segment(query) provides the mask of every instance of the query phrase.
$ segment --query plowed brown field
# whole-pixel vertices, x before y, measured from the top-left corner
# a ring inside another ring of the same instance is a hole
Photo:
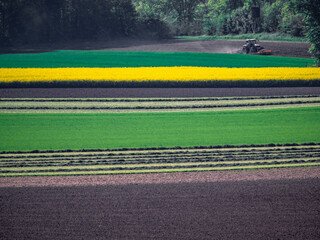
[[[190,173],[186,174],[188,180],[184,182],[181,176],[172,181],[172,175],[148,175],[154,180],[143,183],[142,179],[149,179],[144,175],[130,175],[140,181],[132,181],[128,184],[108,184],[108,180],[101,185],[81,186],[81,177],[75,177],[78,186],[53,187],[46,184],[47,178],[38,177],[45,187],[4,187],[0,188],[1,223],[0,234],[0,239],[305,239],[319,239],[320,235],[319,225],[320,221],[320,189],[319,168],[298,168],[294,169],[281,169],[250,171],[244,173],[255,178],[235,178],[243,172],[231,172],[224,176],[219,174],[214,178],[199,176],[206,173],[195,173],[199,178],[190,178]],[[73,181],[72,177],[63,181]],[[21,183],[26,179],[21,178]]]
[[[179,97],[220,97],[243,96],[270,96],[293,95],[309,95],[320,94],[320,87],[293,87],[287,88],[282,88],[6,88],[0,89],[0,96],[3,98],[156,98]]]
[[[124,51],[167,51],[190,52],[220,53],[237,53],[237,51],[241,50],[245,40],[194,40],[172,39],[167,40],[157,41],[130,40],[132,41],[125,40],[121,41],[117,41],[105,43],[99,46],[96,46],[92,43],[88,43],[86,47],[88,49],[92,49]],[[294,57],[311,58],[311,54],[307,51],[310,47],[309,43],[290,42],[268,41],[261,41],[258,43],[266,49],[274,51],[273,55],[277,56]]]
[[[61,50],[91,50],[114,51],[152,51],[185,52],[223,53],[236,53],[241,49],[246,40],[193,40],[177,39],[155,40],[133,39],[118,39],[113,41],[90,41],[70,42],[51,44],[49,48],[48,46],[36,45],[23,46],[20,48],[0,48],[0,53],[34,53]],[[275,56],[277,56],[311,58],[312,55],[308,52],[310,45],[309,43],[291,42],[267,41],[261,41],[259,44],[269,50],[273,50]]]

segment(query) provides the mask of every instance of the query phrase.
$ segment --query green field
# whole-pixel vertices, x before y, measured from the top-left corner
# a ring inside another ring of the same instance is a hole
[[[320,107],[305,107],[302,108],[258,110],[205,112],[126,113],[72,114],[0,114],[0,151],[60,150],[65,149],[106,149],[152,147],[197,146],[256,144],[320,142]]]
[[[40,53],[18,54],[0,54],[0,68],[47,68],[70,67],[132,67],[183,66],[216,67],[303,67],[315,64],[313,59],[283,57],[229,54],[196,53],[174,52],[137,52],[115,51],[86,51],[63,50],[57,51]]]

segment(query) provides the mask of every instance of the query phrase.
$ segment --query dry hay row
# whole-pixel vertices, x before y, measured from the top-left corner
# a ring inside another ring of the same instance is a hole
[[[238,98],[239,100],[227,100],[222,101],[218,100],[209,100],[205,99],[198,101],[192,98],[188,99],[191,101],[182,101],[171,99],[171,101],[152,101],[152,99],[147,99],[151,101],[140,102],[90,102],[82,101],[78,102],[68,101],[58,102],[60,101],[39,101],[41,102],[33,101],[0,101],[0,111],[5,112],[26,112],[24,113],[33,112],[45,112],[49,111],[62,112],[85,111],[89,112],[100,111],[112,112],[149,111],[196,111],[213,110],[211,111],[220,110],[233,110],[245,108],[260,108],[295,107],[318,106],[320,102],[320,97],[308,95],[306,96],[273,98]]]
[[[147,159],[156,158],[171,157],[173,156],[178,157],[207,156],[220,156],[218,157],[227,156],[245,156],[254,154],[265,155],[285,154],[288,155],[292,153],[296,155],[300,153],[304,154],[309,153],[319,153],[319,146],[309,147],[301,145],[302,146],[287,148],[271,147],[261,148],[251,148],[241,147],[234,149],[230,148],[222,149],[218,148],[204,149],[194,149],[186,148],[183,150],[170,150],[166,149],[158,151],[149,149],[145,151],[143,150],[130,151],[126,152],[120,150],[112,152],[96,151],[91,153],[83,152],[64,152],[52,154],[51,152],[45,153],[4,153],[0,154],[0,162],[25,161],[35,161],[39,160],[46,161],[54,160],[56,161],[90,159],[107,159],[111,160],[116,159],[138,159],[149,158]]]
[[[48,150],[40,151],[42,150],[24,151],[4,151],[0,152],[0,158],[14,158],[18,157],[22,158],[29,157],[56,157],[69,155],[70,156],[86,156],[101,155],[116,156],[120,155],[123,156],[128,155],[133,156],[131,155],[169,154],[195,152],[217,152],[217,151],[234,153],[239,152],[266,151],[308,151],[312,151],[316,150],[320,148],[320,143],[315,143],[304,143],[296,144],[298,143],[275,144],[245,145],[225,145],[207,146],[175,147],[166,147],[144,148],[132,148],[110,149],[89,149],[73,150],[69,149],[61,150]]]
[[[137,173],[140,171],[160,172],[164,170],[177,171],[188,171],[209,170],[212,168],[216,170],[236,167],[249,168],[253,168],[257,166],[262,167],[266,167],[299,166],[320,165],[320,146],[313,147],[313,152],[303,153],[301,148],[298,152],[290,151],[286,152],[281,148],[279,152],[269,151],[273,154],[266,154],[263,152],[256,151],[252,154],[242,155],[244,154],[236,154],[226,151],[222,154],[213,156],[206,155],[184,156],[181,153],[181,149],[179,154],[165,157],[160,155],[160,158],[149,158],[145,155],[141,158],[127,159],[122,156],[117,156],[118,159],[110,159],[106,156],[105,160],[98,159],[96,162],[91,159],[80,160],[76,163],[76,156],[71,160],[66,160],[61,162],[47,161],[44,157],[43,162],[38,158],[33,162],[17,162],[12,158],[9,166],[5,164],[4,159],[0,160],[0,176],[42,175],[62,175],[87,174],[98,174],[103,172],[108,174],[127,173]],[[274,147],[266,150],[275,150]],[[290,150],[296,150],[294,148]],[[306,150],[312,150],[307,148]]]
[[[158,162],[167,161],[165,162],[174,161],[195,161],[193,160],[202,161],[209,161],[213,160],[218,161],[223,161],[226,159],[236,159],[237,161],[255,159],[280,159],[284,157],[289,158],[302,157],[320,157],[319,151],[314,151],[312,152],[308,152],[302,153],[296,152],[292,153],[288,152],[268,153],[258,152],[254,153],[242,154],[230,154],[232,153],[224,154],[219,153],[209,154],[187,154],[167,155],[161,154],[157,156],[153,155],[137,156],[127,156],[125,157],[121,156],[115,157],[102,156],[96,157],[85,157],[45,158],[21,158],[15,159],[3,158],[0,162],[0,166],[22,165],[43,164],[48,164],[46,163],[65,165],[66,163],[71,164],[84,164],[89,163],[93,165],[94,164],[102,163],[111,164],[117,163],[128,164],[135,162]]]
[[[207,169],[214,168],[237,167],[243,167],[244,169],[248,167],[263,166],[270,166],[275,167],[283,165],[289,165],[293,168],[295,165],[312,166],[320,166],[320,158],[315,159],[293,159],[291,160],[283,159],[268,161],[264,160],[260,161],[243,162],[209,163],[204,164],[196,163],[183,165],[181,164],[160,164],[156,165],[148,164],[136,164],[136,166],[117,165],[107,166],[98,166],[94,168],[88,168],[80,166],[76,166],[72,168],[54,167],[56,168],[41,168],[29,169],[27,170],[22,168],[9,170],[5,169],[1,171],[0,176],[8,176],[21,173],[23,174],[44,173],[56,173],[64,175],[64,173],[67,173],[80,171],[84,171],[88,173],[96,171],[123,171],[121,170],[132,171],[133,174],[134,171],[145,170],[145,171],[152,170],[160,171],[164,169],[173,170],[193,169],[196,170],[200,168]]]
[[[144,160],[128,162],[116,161],[111,162],[107,161],[98,161],[94,162],[90,161],[84,161],[80,162],[72,161],[67,161],[63,163],[59,162],[60,163],[50,162],[41,162],[27,163],[29,164],[24,163],[20,163],[4,164],[0,166],[0,168],[6,169],[11,168],[17,168],[40,167],[60,167],[71,166],[76,168],[78,166],[110,166],[119,165],[123,166],[145,164],[145,165],[158,164],[166,164],[170,163],[174,164],[183,163],[207,163],[212,162],[219,163],[236,162],[240,164],[243,162],[252,161],[258,162],[261,161],[283,161],[284,158],[289,161],[302,160],[300,159],[311,161],[315,160],[320,159],[320,155],[295,156],[284,156],[281,158],[280,156],[274,157],[261,157],[253,158],[255,157],[240,159],[235,158],[225,159],[215,159],[209,158],[205,159],[201,158],[194,158],[190,159],[186,158],[174,159],[161,159],[161,161]]]
[[[4,159],[0,161],[0,167],[14,167],[47,166],[65,166],[88,165],[106,165],[121,164],[125,165],[129,164],[150,163],[168,163],[205,162],[216,161],[214,162],[233,161],[264,160],[269,160],[301,158],[315,158],[320,157],[320,151],[309,153],[275,153],[267,154],[258,152],[250,154],[243,155],[239,154],[228,154],[224,155],[220,154],[216,154],[204,155],[200,154],[196,155],[182,154],[170,156],[158,155],[160,156],[128,157],[119,157],[115,158],[105,157],[89,158],[85,157],[77,158],[62,158],[54,159],[56,158],[44,159],[39,158],[35,159],[23,159],[25,160],[17,159],[12,159],[8,160]]]
[[[279,99],[302,98],[307,98],[320,97],[320,95],[284,95],[282,96],[269,96],[235,97],[216,97],[194,98],[70,98],[66,99],[56,98],[0,98],[0,102],[173,102],[180,101],[178,102],[207,101],[217,101],[240,100],[244,100],[267,99]]]
[[[320,103],[320,101],[310,101],[306,102],[300,101],[290,101],[292,102],[270,103],[257,103],[237,104],[215,105],[206,105],[200,106],[196,105],[190,106],[147,106],[125,107],[0,107],[0,110],[145,110],[168,109],[197,109],[202,108],[200,109],[211,108],[218,108],[241,107],[253,107],[258,106],[256,107],[265,106],[269,106],[292,105],[315,104]]]

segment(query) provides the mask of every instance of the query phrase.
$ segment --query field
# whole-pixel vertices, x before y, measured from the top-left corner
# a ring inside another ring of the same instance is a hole
[[[53,43],[50,48],[41,46],[42,45],[31,46],[28,48],[0,49],[1,53],[35,53],[54,52],[60,50],[109,51],[122,51],[126,52],[130,51],[139,52],[169,52],[216,53],[225,53],[229,54],[236,53],[240,50],[245,42],[245,40],[221,40],[217,39],[213,40],[195,40],[173,39],[169,39],[158,41],[155,40],[127,39],[111,41],[93,41],[79,42]],[[260,44],[267,49],[273,50],[275,56],[289,57],[308,58],[312,56],[308,51],[311,45],[307,43],[283,42],[269,41],[259,41]],[[45,59],[45,61],[53,62],[50,59]],[[96,59],[90,59],[94,61]],[[190,58],[188,61],[192,61]]]
[[[234,54],[222,54],[166,52],[142,52],[64,51],[32,54],[6,54],[0,55],[0,87],[86,87],[189,87],[301,87],[320,86],[320,72],[318,68],[305,68],[315,63],[312,59],[246,55]],[[43,59],[50,59],[50,61],[43,61]]]
[[[0,68],[0,82],[8,83],[17,82],[49,82],[54,81],[58,82],[63,81],[92,81],[131,82],[158,81],[162,82],[173,81],[180,83],[194,81],[240,81],[238,80],[254,82],[255,81],[278,80],[320,80],[320,71],[316,68],[286,68],[282,67],[272,68],[236,68],[206,67],[154,67],[126,68],[67,68]]]
[[[320,87],[284,87],[278,88],[274,87],[256,88],[252,87],[244,88],[186,88],[113,88],[87,88],[82,88],[0,88],[0,95],[4,98],[185,98],[194,97],[198,98],[209,97],[234,97],[257,96],[277,96],[300,95],[320,95]]]
[[[246,80],[238,84],[198,84],[183,85],[181,80],[164,86],[164,76],[155,85],[119,84],[98,85],[84,80],[83,85],[74,85],[67,81],[63,84],[56,84],[48,72],[42,72],[36,80],[48,78],[50,84],[25,84],[29,77],[34,77],[30,72],[6,85],[2,80],[0,88],[0,223],[0,239],[105,239],[318,239],[320,235],[319,229],[320,123],[320,99],[319,76],[310,81],[298,78],[296,73],[290,76],[290,71],[297,67],[303,77],[309,77],[313,70],[317,76],[319,69],[310,67],[314,62],[307,53],[308,44],[269,42],[275,51],[277,46],[283,50],[276,53],[281,57],[228,54],[222,54],[241,47],[242,41],[228,41],[225,48],[221,45],[224,41],[169,40],[160,44],[116,44],[93,49],[111,51],[42,51],[35,49],[0,55],[0,71],[8,71],[0,76],[4,79],[24,71],[56,71],[58,67],[76,71],[80,68],[88,72],[94,67],[116,70],[120,67],[167,67],[162,73],[174,67],[226,67],[232,71],[241,71],[245,67],[254,74],[263,76],[268,67],[275,67],[277,76],[270,80]],[[284,67],[288,72],[283,74],[289,80],[281,80],[279,73]],[[192,51],[201,51],[205,53],[170,52],[185,50]]]
[[[225,111],[154,113],[92,113],[46,114],[40,113],[10,114],[4,113],[0,115],[2,141],[0,147],[1,151],[17,151],[75,149],[137,148],[144,147],[206,146],[232,144],[236,145],[250,144],[288,143],[319,142],[319,107],[300,108]]]
[[[246,239],[317,239],[319,235],[319,207],[320,181],[316,178],[294,179],[252,181],[181,182],[158,184],[128,184],[114,185],[108,184],[89,186],[51,187],[40,187],[0,188],[2,220],[0,234],[4,239],[42,239],[46,238],[51,239],[144,239]],[[302,169],[292,172],[284,171],[272,171],[274,175],[279,174],[295,175],[301,177],[301,172],[305,172],[304,177],[310,172],[311,168]],[[47,183],[45,178],[41,178],[43,184]],[[83,182],[83,177],[77,180]],[[244,173],[247,177],[251,173]]]
[[[141,149],[121,150],[71,151],[53,152],[55,151],[43,152],[36,151],[21,153],[5,153],[0,155],[0,177],[29,176],[81,175],[118,174],[179,172],[202,171],[219,171],[249,169],[320,166],[320,149],[319,145],[312,144],[296,145],[298,144],[276,145],[272,144],[270,145],[231,146],[199,147],[181,148]]]
[[[180,39],[167,45],[176,46],[178,50],[174,52],[169,48],[165,51],[125,51],[125,46],[116,50],[109,46],[110,51],[66,50],[9,54],[0,54],[0,85],[5,88],[36,87],[133,87],[171,87],[175,88],[188,87],[229,87],[228,92],[234,87],[250,87],[289,87],[306,86],[313,90],[306,94],[308,88],[300,88],[295,96],[290,88],[282,94],[273,93],[275,88],[270,88],[260,95],[254,88],[255,95],[243,94],[220,97],[209,95],[197,97],[192,96],[180,97],[175,94],[150,98],[133,94],[133,98],[129,97],[131,89],[121,98],[103,96],[85,97],[70,98],[70,91],[65,98],[55,96],[64,89],[55,90],[52,98],[45,94],[43,98],[37,96],[24,98],[11,94],[0,99],[0,132],[3,137],[0,143],[0,150],[5,154],[15,154],[20,151],[86,151],[110,151],[115,149],[150,150],[160,148],[187,148],[197,146],[208,147],[230,145],[236,146],[270,144],[302,144],[319,142],[319,108],[320,100],[318,88],[320,77],[319,68],[305,68],[314,65],[314,60],[307,58],[299,58],[199,52],[180,52],[184,43],[194,47],[191,40],[184,41]],[[89,169],[106,173],[111,166],[104,166],[104,170],[98,166],[85,164],[76,170],[78,175],[84,169],[83,175]],[[38,170],[28,167],[31,172],[55,170],[56,165],[40,165]],[[161,167],[157,161],[153,167],[157,172],[161,168],[178,168],[165,161]],[[222,44],[222,41],[194,41],[202,46],[206,44]],[[197,165],[184,166],[188,171],[201,169],[201,160]],[[151,166],[139,165],[139,160],[131,170],[147,169]],[[206,167],[215,170],[215,160]],[[286,48],[301,47],[302,45],[291,45],[287,43]],[[112,169],[123,168],[119,161]],[[68,174],[73,171],[67,163],[66,167]],[[18,170],[4,168],[3,172]],[[225,42],[234,45],[236,40]],[[283,49],[285,43],[279,43]],[[154,45],[150,43],[146,48]]]
[[[314,60],[305,58],[276,57],[272,56],[263,56],[232,54],[223,54],[180,52],[151,52],[117,51],[101,51],[59,50],[59,51],[39,53],[21,54],[0,54],[0,64],[1,68],[54,68],[71,67],[75,68],[88,67],[103,68],[126,67],[173,67],[177,66],[206,67],[306,67],[314,64]]]
[[[0,156],[1,169],[0,176],[115,174],[196,171],[250,169],[282,167],[313,166],[320,165],[318,146],[303,146],[282,148],[266,145],[263,149],[256,144],[320,143],[319,135],[320,118],[319,111],[320,97],[316,95],[287,96],[200,98],[50,98],[3,98],[0,102],[0,130],[3,140],[0,145],[0,150],[4,151]],[[225,149],[215,149],[217,145],[230,145]],[[238,145],[248,145],[235,148],[229,147]],[[201,150],[193,149],[197,145]]]

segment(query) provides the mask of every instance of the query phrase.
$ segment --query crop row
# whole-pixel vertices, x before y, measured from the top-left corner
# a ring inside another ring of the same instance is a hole
[[[145,81],[178,81],[182,82],[193,81],[220,81],[257,80],[261,81],[268,80],[320,80],[320,72],[318,68],[287,68],[283,67],[277,68],[227,68],[205,67],[146,67],[132,68],[127,68],[0,68],[0,82],[33,82],[42,81],[47,82],[58,81],[77,81],[81,80],[94,81],[124,81],[129,82],[134,81],[138,82]]]
[[[28,167],[44,167],[48,166],[52,167],[65,166],[95,166],[102,165],[107,166],[120,165],[124,165],[126,166],[134,164],[152,164],[181,163],[209,163],[207,162],[223,163],[233,161],[238,163],[242,163],[248,161],[276,161],[285,159],[289,160],[302,159],[306,159],[313,160],[320,159],[320,154],[309,154],[307,155],[289,155],[265,156],[253,157],[255,156],[241,158],[233,157],[218,158],[206,157],[200,156],[191,158],[185,157],[175,158],[156,158],[150,159],[146,158],[134,159],[113,159],[115,160],[107,159],[81,159],[83,160],[66,159],[57,161],[53,160],[41,161],[42,160],[36,161],[6,162],[1,163],[0,167],[3,168]]]
[[[4,153],[0,154],[0,176],[46,175],[64,175],[87,174],[110,174],[127,173],[175,171],[195,171],[260,168],[263,167],[268,168],[273,167],[316,166],[320,165],[320,145],[300,145],[289,147],[265,147],[210,149],[184,149],[170,150],[166,149],[162,150],[137,150],[129,152],[124,151],[100,152],[90,152],[83,155],[75,153],[54,153],[26,153]]]
[[[48,109],[63,110],[72,110],[76,109],[93,110],[121,110],[142,109],[151,109],[149,110],[158,109],[184,109],[195,108],[193,109],[202,108],[218,108],[239,107],[244,107],[263,106],[267,106],[290,105],[304,104],[308,103],[309,104],[320,103],[320,101],[311,101],[307,102],[297,101],[296,102],[274,103],[263,103],[253,104],[255,103],[249,104],[251,103],[245,104],[241,104],[219,105],[204,105],[182,106],[146,106],[124,107],[93,107],[95,106],[89,107],[42,107],[28,106],[4,107],[0,107],[1,110],[9,110],[18,109],[22,110],[26,109],[35,110],[44,110]]]
[[[278,151],[283,150],[285,151],[292,150],[296,151],[308,149],[317,149],[320,145],[320,143],[308,142],[310,143],[302,143],[298,144],[296,143],[274,144],[273,143],[267,144],[236,145],[226,145],[204,146],[200,146],[182,147],[178,146],[174,147],[165,147],[143,148],[132,148],[110,149],[89,149],[73,150],[69,149],[59,150],[47,150],[39,151],[41,150],[23,151],[4,151],[0,152],[0,158],[4,156],[6,157],[9,156],[15,157],[16,156],[26,157],[33,156],[40,156],[42,157],[54,155],[54,156],[69,155],[91,155],[95,154],[118,155],[134,155],[149,154],[172,153],[172,152],[179,153],[183,153],[192,151],[201,151],[205,152],[216,151],[240,152],[259,151],[263,150],[274,151]]]
[[[304,148],[296,149],[298,148],[274,149],[275,150],[267,149],[256,150],[254,149],[237,151],[233,150],[228,151],[228,150],[223,151],[219,150],[197,151],[174,151],[170,152],[162,151],[154,151],[139,153],[140,152],[122,153],[107,153],[109,152],[101,153],[97,152],[89,154],[71,154],[67,153],[57,154],[52,155],[52,154],[41,155],[35,154],[2,154],[0,157],[1,162],[26,161],[60,161],[73,160],[75,159],[79,161],[86,160],[101,160],[108,159],[109,161],[114,160],[121,159],[121,161],[126,160],[144,159],[171,158],[190,158],[194,157],[209,158],[217,158],[221,159],[225,157],[227,158],[234,157],[240,158],[241,157],[255,156],[258,155],[263,157],[268,156],[276,156],[283,155],[288,156],[292,155],[294,156],[301,155],[314,154],[318,154],[319,148],[311,148]]]
[[[121,165],[101,165],[79,166],[61,166],[39,167],[27,167],[23,168],[19,167],[7,168],[2,168],[1,173],[7,174],[10,173],[36,173],[51,172],[56,171],[61,172],[84,171],[82,170],[91,171],[97,171],[110,170],[108,171],[116,170],[148,170],[173,169],[196,168],[200,167],[204,168],[219,167],[224,167],[241,166],[243,167],[261,165],[273,165],[290,164],[294,166],[294,164],[299,164],[303,163],[315,165],[320,165],[320,158],[316,159],[282,159],[267,161],[269,160],[255,161],[250,161],[238,162],[234,161],[218,162],[194,163],[196,162],[182,164],[178,163],[149,164],[143,164]]]
[[[142,159],[173,158],[171,157],[180,158],[186,158],[197,157],[201,156],[201,158],[208,157],[217,157],[221,158],[226,157],[246,157],[252,155],[267,156],[271,156],[284,154],[289,157],[291,153],[293,156],[302,155],[319,153],[317,148],[302,148],[298,150],[291,149],[263,150],[256,151],[254,150],[230,151],[221,151],[217,150],[213,151],[177,151],[167,152],[163,151],[157,152],[133,153],[103,153],[81,154],[56,154],[52,155],[50,154],[44,155],[32,154],[3,154],[0,158],[1,162],[24,161],[63,161],[76,159],[76,160],[80,161],[84,159],[89,160],[99,160],[108,159],[109,161],[121,158],[127,160]]]
[[[307,97],[285,98],[259,99],[254,99],[228,100],[221,101],[219,100],[187,101],[152,101],[152,100],[144,102],[76,102],[72,101],[68,102],[64,101],[62,102],[50,101],[46,102],[42,101],[39,102],[35,101],[0,101],[0,110],[170,110],[201,109],[215,109],[245,107],[257,107],[289,105],[318,104],[320,103],[320,96],[315,97]]]

